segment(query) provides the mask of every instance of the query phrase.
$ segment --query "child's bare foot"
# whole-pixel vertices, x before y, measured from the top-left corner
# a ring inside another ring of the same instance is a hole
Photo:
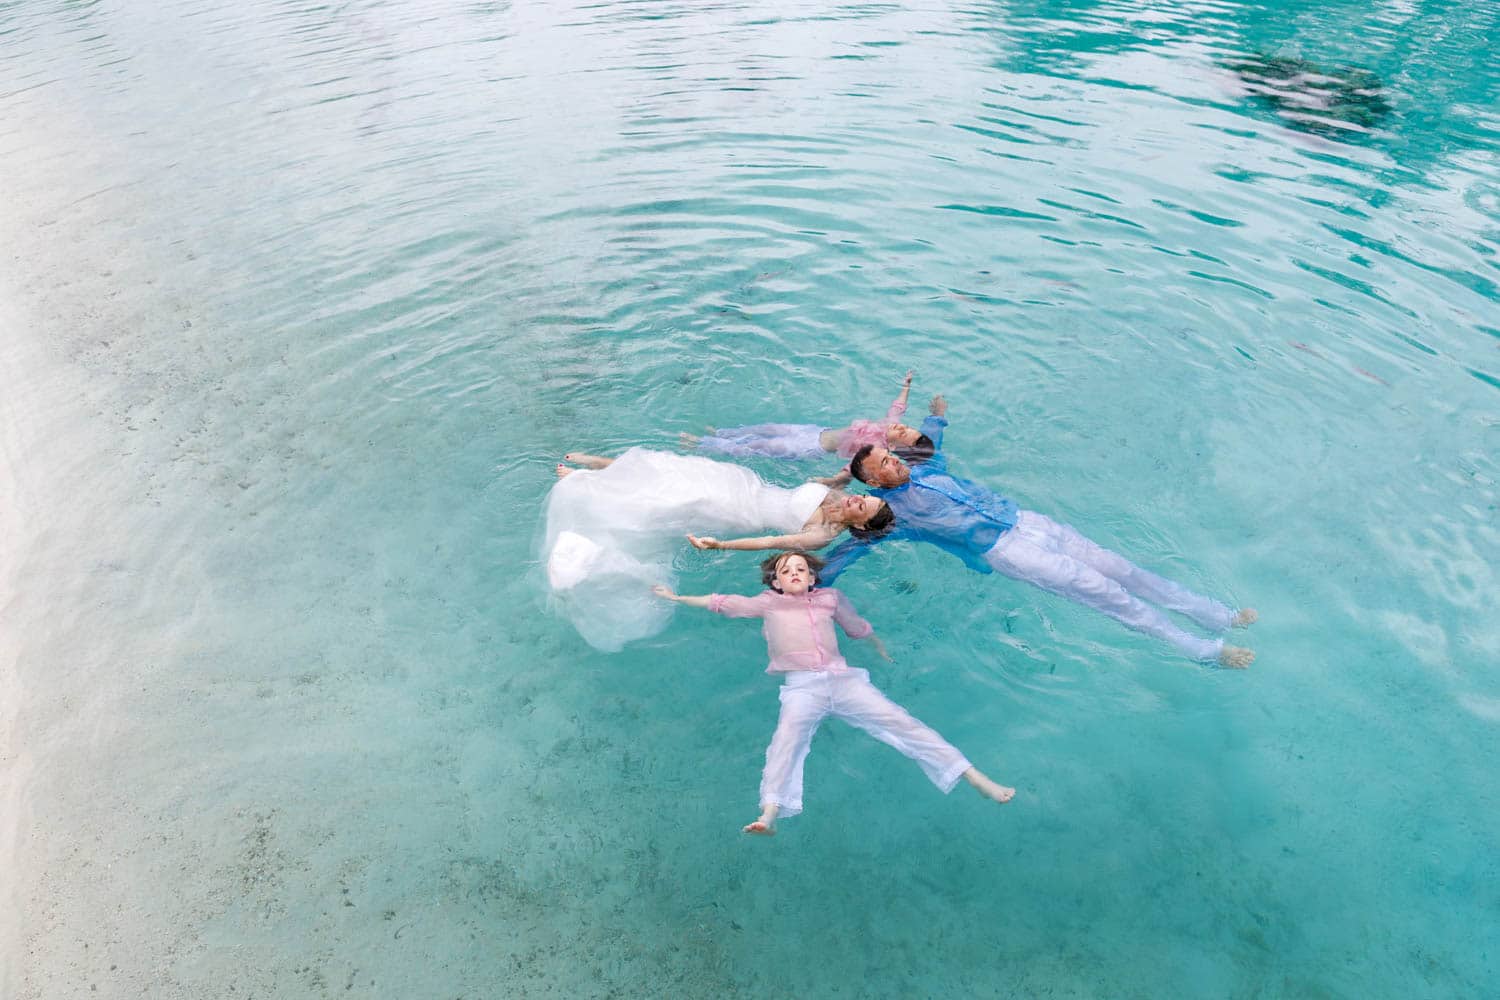
[[[555,472],[558,479],[561,480],[575,471],[577,471],[561,463],[559,463],[555,468]]]
[[[964,779],[982,795],[998,803],[1005,803],[1011,800],[1016,793],[1014,788],[998,784],[975,768],[971,767],[963,775]]]
[[[564,455],[565,461],[594,470],[605,468],[612,463],[614,459],[584,453],[572,452]]]
[[[1237,669],[1247,668],[1253,661],[1255,657],[1254,652],[1248,648],[1225,645],[1219,655],[1218,661],[1223,667]]]
[[[1242,608],[1236,614],[1231,622],[1231,627],[1242,628],[1254,623],[1258,620],[1258,612],[1252,608]]]

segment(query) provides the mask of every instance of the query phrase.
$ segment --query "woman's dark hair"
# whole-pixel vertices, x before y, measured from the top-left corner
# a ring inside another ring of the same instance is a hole
[[[864,541],[881,537],[889,531],[893,525],[895,520],[894,514],[888,503],[882,500],[880,506],[863,527],[849,526],[848,530],[854,538]]]
[[[812,581],[809,588],[818,584],[821,571],[824,566],[824,562],[816,556],[802,550],[787,550],[770,556],[761,563],[762,579],[765,586],[780,593],[780,589],[775,583],[777,570],[781,561],[790,556],[800,556],[805,559],[812,577]]]
[[[849,469],[852,476],[861,482],[869,484],[861,470],[862,463],[870,454],[873,449],[874,445],[864,445],[854,453],[849,463]]]
[[[909,464],[925,461],[933,456],[936,450],[933,442],[926,434],[919,434],[911,445],[897,448],[893,450],[897,456]]]

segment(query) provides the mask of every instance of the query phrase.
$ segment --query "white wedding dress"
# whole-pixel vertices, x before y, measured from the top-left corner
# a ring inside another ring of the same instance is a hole
[[[547,499],[544,555],[552,598],[587,642],[601,651],[616,652],[626,643],[659,633],[669,620],[676,605],[651,594],[652,586],[661,583],[676,588],[672,557],[686,545],[685,533],[733,537],[753,533],[790,533],[800,531],[829,491],[827,487],[811,483],[788,489],[767,484],[748,468],[699,457],[632,448],[602,470],[577,470],[555,483]]]

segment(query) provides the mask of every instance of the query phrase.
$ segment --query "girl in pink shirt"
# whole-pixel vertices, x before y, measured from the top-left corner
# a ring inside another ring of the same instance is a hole
[[[654,589],[660,597],[735,618],[761,618],[771,658],[767,673],[783,675],[779,722],[767,751],[760,793],[761,816],[743,828],[746,833],[773,835],[775,818],[802,812],[803,767],[813,736],[822,720],[830,714],[862,729],[916,761],[933,783],[947,794],[961,777],[996,803],[1010,801],[1015,791],[989,779],[933,730],[918,721],[872,686],[866,670],[850,667],[840,654],[833,626],[836,622],[850,638],[869,638],[882,658],[890,659],[869,623],[859,616],[840,590],[814,590],[822,564],[816,557],[799,552],[783,552],[762,563],[762,575],[768,589],[752,597],[718,594],[699,596],[678,595],[662,584]]]
[[[743,457],[760,456],[790,459],[802,459],[834,453],[847,460],[865,445],[912,451],[920,458],[933,453],[933,443],[918,430],[898,422],[906,409],[913,373],[907,372],[901,392],[889,408],[883,420],[857,420],[843,428],[828,428],[815,424],[768,423],[716,429],[702,437],[689,434],[681,434],[683,447]]]

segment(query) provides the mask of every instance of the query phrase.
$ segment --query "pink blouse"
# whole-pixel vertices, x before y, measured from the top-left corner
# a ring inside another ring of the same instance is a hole
[[[839,652],[833,625],[835,621],[851,639],[865,638],[873,633],[873,627],[857,614],[850,602],[837,589],[816,589],[802,595],[788,595],[769,589],[753,596],[710,594],[709,610],[731,618],[761,617],[770,655],[768,673],[786,673],[798,671],[842,671],[850,668]]]
[[[841,458],[850,459],[863,445],[885,446],[887,442],[886,431],[891,424],[896,423],[906,410],[906,404],[898,398],[891,405],[883,421],[857,420],[839,432],[837,453]]]

